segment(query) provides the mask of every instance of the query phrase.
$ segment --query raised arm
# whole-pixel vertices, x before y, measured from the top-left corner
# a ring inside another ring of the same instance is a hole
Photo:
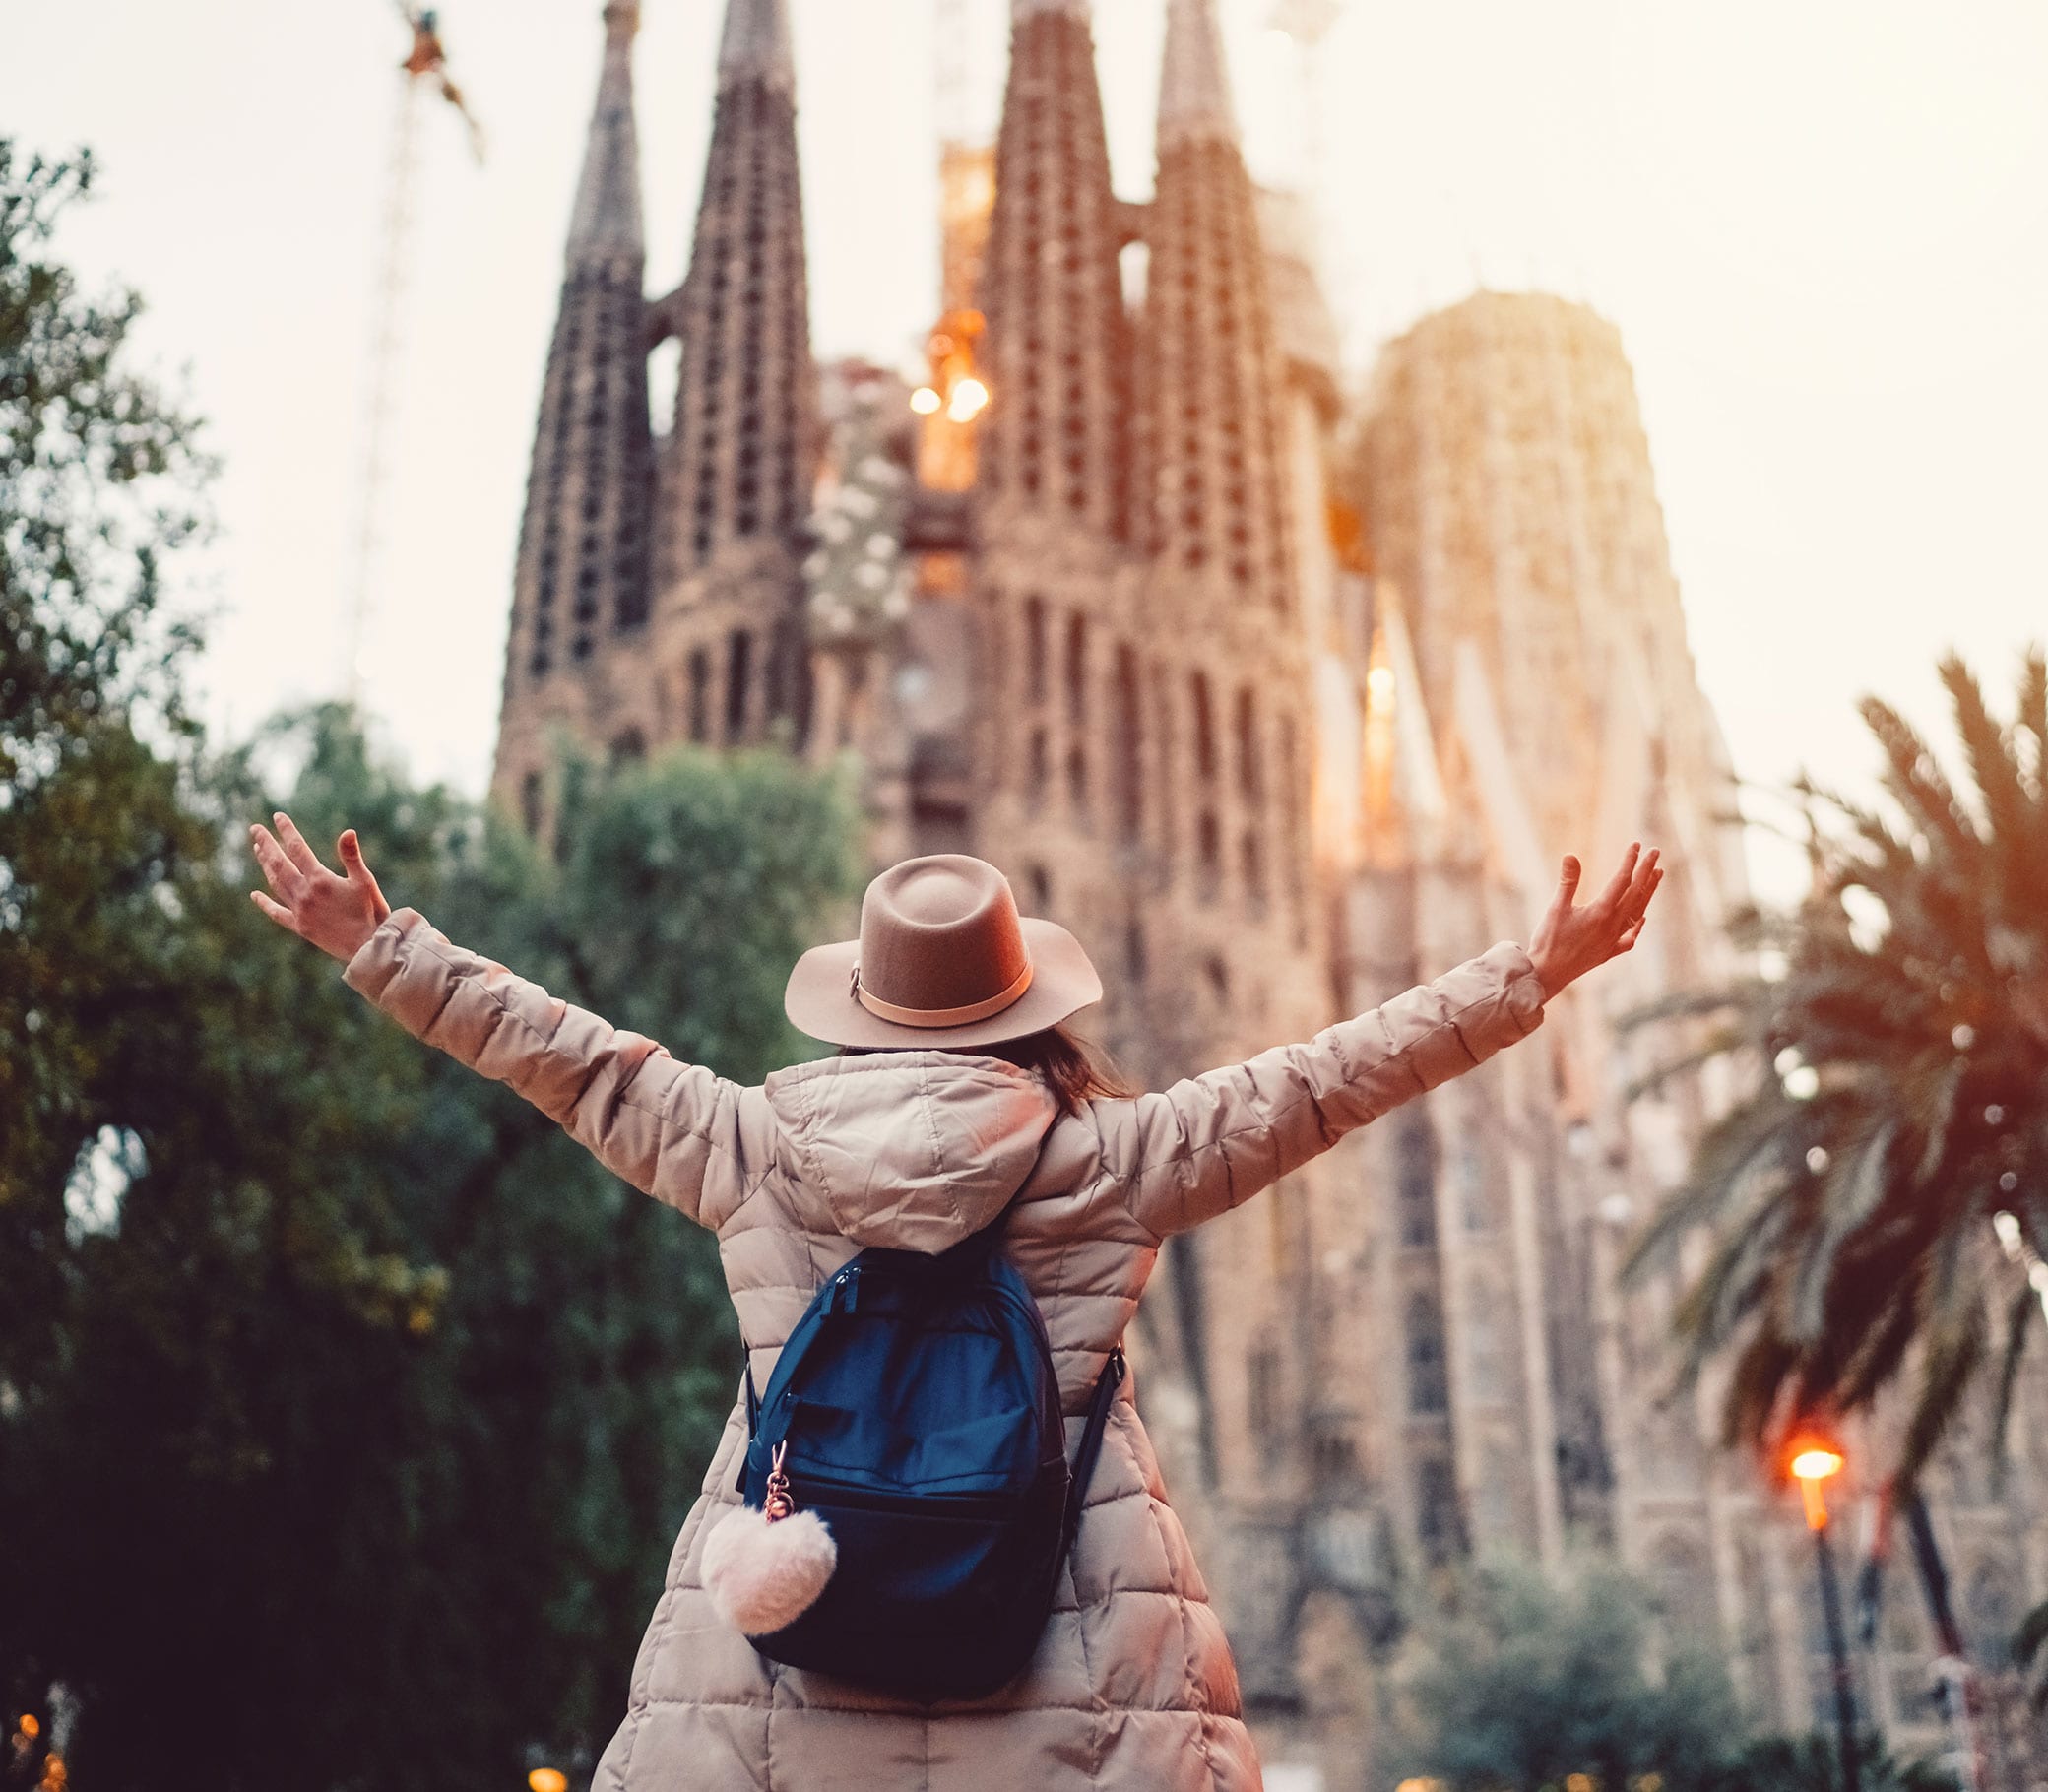
[[[1243,1063],[1210,1071],[1125,1103],[1096,1105],[1130,1111],[1121,1171],[1133,1218],[1156,1238],[1185,1230],[1234,1207],[1383,1113],[1474,1067],[1541,1024],[1544,1001],[1572,980],[1634,944],[1661,874],[1654,850],[1644,859],[1632,845],[1615,878],[1592,904],[1573,906],[1580,864],[1567,857],[1558,891],[1528,949],[1506,940],[1439,978],[1359,1016],[1325,1028],[1306,1044],[1278,1046]]]
[[[346,981],[415,1036],[531,1101],[625,1181],[710,1226],[721,1222],[744,1188],[737,1086],[702,1067],[680,1063],[650,1038],[620,1030],[489,960],[452,943],[413,909],[390,910],[369,873],[352,829],[337,843],[345,874],[329,872],[282,812],[276,838],[260,826],[251,829],[253,849],[273,894],[252,893],[265,914],[345,964]]]

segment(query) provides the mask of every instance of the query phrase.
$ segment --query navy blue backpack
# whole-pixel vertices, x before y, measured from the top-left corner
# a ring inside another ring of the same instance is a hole
[[[821,1516],[838,1544],[838,1566],[815,1604],[783,1629],[749,1639],[769,1659],[921,1699],[983,1696],[1024,1668],[1040,1639],[1125,1363],[1118,1346],[1099,1376],[1074,1465],[1067,1464],[1058,1388],[1044,1319],[1021,1276],[996,1248],[1000,1221],[937,1255],[874,1247],[863,1250],[822,1286],[786,1343],[764,1394],[747,1378],[749,1440],[736,1485],[749,1506],[762,1507],[778,1450],[796,1507]]]

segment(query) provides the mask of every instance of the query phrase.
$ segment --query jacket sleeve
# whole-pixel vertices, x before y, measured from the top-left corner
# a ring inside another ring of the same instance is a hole
[[[614,1027],[493,962],[450,942],[414,909],[395,909],[346,966],[345,981],[416,1038],[513,1090],[560,1125],[623,1180],[707,1225],[717,1225],[736,1202],[742,1185],[738,1086],[700,1066],[679,1063],[653,1040]]]
[[[1238,1205],[1333,1144],[1350,1131],[1480,1063],[1542,1023],[1544,996],[1538,976],[1522,946],[1505,940],[1427,985],[1419,986],[1355,1018],[1333,1024],[1306,1043],[1273,1048],[1241,1064],[1209,1071],[1114,1107],[1133,1109],[1135,1145],[1109,1155],[1123,1179],[1131,1216],[1156,1239],[1188,1229]]]

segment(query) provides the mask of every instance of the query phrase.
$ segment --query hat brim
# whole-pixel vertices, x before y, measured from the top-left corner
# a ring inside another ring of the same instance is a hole
[[[923,1047],[934,1050],[961,1050],[1020,1038],[1056,1024],[1103,997],[1100,978],[1078,940],[1060,925],[1041,918],[1019,917],[1019,926],[1032,961],[1033,981],[1022,996],[1005,1008],[976,1021],[951,1027],[918,1027],[885,1019],[863,1006],[852,991],[852,972],[859,959],[859,940],[835,942],[812,948],[799,959],[786,986],[785,1010],[791,1021],[806,1036],[831,1044],[860,1047]]]

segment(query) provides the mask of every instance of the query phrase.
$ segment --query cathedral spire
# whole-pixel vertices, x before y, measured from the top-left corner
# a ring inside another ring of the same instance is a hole
[[[1283,486],[1278,399],[1282,377],[1254,193],[1242,154],[1213,0],[1171,0],[1158,120],[1158,175],[1146,231],[1150,249],[1140,410],[1147,486],[1142,507],[1145,540],[1158,559],[1171,562],[1193,604],[1201,588],[1230,606],[1285,612],[1292,606],[1293,582]]]
[[[644,255],[630,54],[639,12],[634,0],[613,0],[605,8],[606,44],[584,167],[571,216],[557,316],[544,372],[515,574],[513,617],[508,641],[504,695],[508,717],[527,692],[585,672],[608,638],[643,628],[649,608],[652,462],[644,338]],[[501,732],[499,775],[510,774]]]
[[[568,237],[568,253],[571,260],[596,254],[623,253],[640,258],[644,245],[637,133],[633,105],[631,55],[641,10],[637,0],[610,0],[604,10],[607,38],[603,71]]]
[[[997,147],[995,196],[980,285],[992,403],[985,431],[981,485],[993,501],[1016,503],[1106,536],[1120,534],[1128,517],[1129,340],[1118,263],[1120,212],[1114,194],[1086,0],[1012,0],[1011,53]]]
[[[733,82],[757,80],[786,91],[794,91],[795,69],[787,0],[730,0],[723,30],[719,59],[719,84],[722,89]]]
[[[680,577],[710,563],[728,547],[762,540],[790,542],[808,511],[818,443],[789,23],[785,0],[729,0],[721,45],[717,100],[686,284],[673,321],[684,348],[674,417],[668,525],[672,570]]]
[[[1157,137],[1162,148],[1170,143],[1212,141],[1238,145],[1239,133],[1214,0],[1170,0],[1157,120]]]

